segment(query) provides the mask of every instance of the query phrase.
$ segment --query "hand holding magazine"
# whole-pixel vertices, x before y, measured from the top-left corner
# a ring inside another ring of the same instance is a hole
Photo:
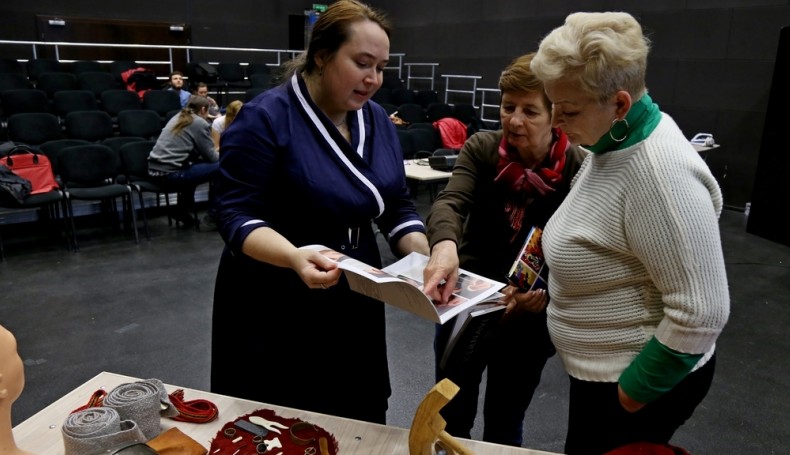
[[[315,250],[336,262],[343,271],[352,290],[397,307],[431,321],[442,324],[466,309],[495,297],[505,284],[459,269],[459,277],[453,297],[447,304],[438,305],[422,291],[423,285],[423,271],[429,259],[426,255],[412,253],[383,269],[379,269],[345,255],[322,245],[308,245],[300,248]]]
[[[470,361],[478,352],[477,345],[491,325],[498,323],[505,308],[501,303],[494,303],[492,298],[487,302],[467,309],[459,314],[444,350],[440,363],[440,368],[445,368],[448,362],[462,363]],[[548,267],[546,266],[541,244],[542,229],[535,226],[530,231],[507,275],[508,282],[523,292],[547,288]]]
[[[524,243],[510,270],[507,277],[509,283],[523,291],[528,291],[540,289],[547,289],[547,285],[548,269],[545,265],[545,259],[543,254],[541,241],[542,229],[533,225]]]

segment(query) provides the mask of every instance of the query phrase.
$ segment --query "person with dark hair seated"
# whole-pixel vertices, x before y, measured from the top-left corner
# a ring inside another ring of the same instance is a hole
[[[167,86],[166,90],[172,90],[178,93],[182,108],[187,106],[187,104],[191,95],[189,91],[184,88],[184,76],[182,72],[178,71],[173,71],[169,76],[168,86]]]
[[[195,204],[194,195],[196,186],[209,181],[209,209],[201,223],[209,230],[216,229],[213,218],[212,187],[211,183],[217,173],[219,155],[210,133],[210,126],[207,120],[209,105],[208,98],[200,96],[191,96],[186,107],[170,119],[159,136],[148,158],[150,176],[161,180],[167,186],[178,190],[178,205],[174,218],[188,226],[193,225],[197,222],[192,216]]]
[[[207,98],[209,102],[209,107],[207,119],[210,123],[221,115],[219,106],[217,102],[213,98],[208,95],[208,85],[204,82],[198,82],[194,91],[193,95],[201,96]]]

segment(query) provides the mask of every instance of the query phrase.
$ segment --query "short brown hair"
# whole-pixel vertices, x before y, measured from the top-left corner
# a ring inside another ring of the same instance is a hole
[[[313,26],[311,32],[307,50],[294,59],[287,63],[286,75],[295,72],[304,72],[311,75],[316,68],[316,57],[322,54],[329,60],[349,38],[350,25],[360,21],[371,21],[379,25],[386,32],[388,39],[391,34],[391,26],[383,14],[365,4],[355,0],[339,0],[329,6],[326,11],[321,14]]]
[[[551,110],[551,103],[545,92],[543,82],[537,78],[531,69],[530,65],[536,52],[532,52],[515,58],[501,73],[499,81],[499,88],[501,93],[528,92],[540,92],[546,109]]]

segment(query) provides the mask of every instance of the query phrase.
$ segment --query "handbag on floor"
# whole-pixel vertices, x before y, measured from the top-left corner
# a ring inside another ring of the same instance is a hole
[[[30,192],[31,195],[44,193],[58,189],[59,187],[54,175],[51,164],[47,156],[36,151],[27,145],[21,144],[16,144],[16,146],[10,150],[6,156],[0,158],[0,164],[4,165],[15,174],[30,181],[32,188]]]

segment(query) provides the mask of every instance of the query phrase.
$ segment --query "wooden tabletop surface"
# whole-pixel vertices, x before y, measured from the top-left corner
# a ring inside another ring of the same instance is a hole
[[[214,403],[219,408],[219,417],[212,422],[201,424],[178,422],[164,417],[161,422],[162,432],[174,426],[208,449],[218,430],[226,423],[257,410],[268,409],[285,418],[296,418],[316,424],[330,432],[336,438],[340,455],[408,455],[409,430],[401,428],[370,423],[256,402],[165,384],[168,393],[183,388],[185,400],[205,399]],[[26,450],[38,455],[61,455],[65,453],[61,430],[62,425],[71,411],[86,404],[93,393],[101,388],[108,391],[122,384],[138,381],[142,379],[106,372],[102,372],[31,417],[18,425],[13,430],[15,440],[20,449]],[[548,455],[548,452],[497,445],[478,441],[458,439],[460,443],[477,455]]]

